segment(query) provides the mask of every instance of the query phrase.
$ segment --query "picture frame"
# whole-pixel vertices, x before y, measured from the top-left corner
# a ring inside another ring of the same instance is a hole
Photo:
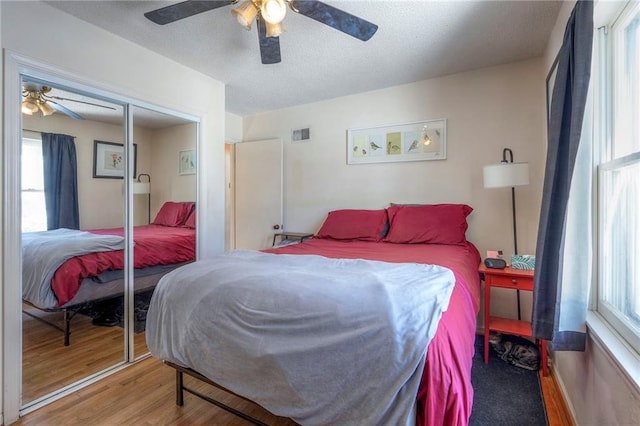
[[[196,173],[196,157],[194,148],[189,150],[183,150],[179,151],[179,175],[188,175]]]
[[[394,162],[440,160],[446,160],[446,119],[439,119],[359,129],[348,129],[347,134],[347,164],[360,164]]]
[[[93,178],[124,179],[124,144],[94,140],[93,161]],[[133,161],[134,167],[133,178],[135,179],[137,175],[137,144],[133,144],[134,148],[134,157]]]

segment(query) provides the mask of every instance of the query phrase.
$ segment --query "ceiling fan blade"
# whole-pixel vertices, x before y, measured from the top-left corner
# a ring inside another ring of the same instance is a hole
[[[266,26],[262,19],[258,17],[256,20],[258,30],[260,50],[261,56],[262,64],[273,64],[281,62],[281,57],[280,46],[278,37],[266,37]]]
[[[163,25],[174,22],[178,20],[211,10],[226,6],[233,2],[230,0],[217,0],[201,1],[189,0],[145,13],[144,16],[148,19],[159,25]]]
[[[299,0],[292,3],[299,13],[336,29],[363,41],[367,41],[374,35],[378,28],[377,25],[343,11],[327,4],[314,0]]]
[[[80,120],[84,120],[84,118],[78,114],[70,110],[62,105],[50,100],[46,102],[49,103],[53,108],[62,113],[74,119]]]
[[[116,108],[109,106],[93,103],[80,100],[73,99],[55,96],[42,96],[48,100],[54,99],[79,103],[90,105],[107,109],[116,110]]]

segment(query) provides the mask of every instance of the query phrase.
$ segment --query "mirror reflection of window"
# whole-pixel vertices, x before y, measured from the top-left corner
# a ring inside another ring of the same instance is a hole
[[[22,232],[46,231],[47,227],[47,220],[44,193],[43,162],[42,157],[42,140],[33,138],[23,138],[22,153]]]

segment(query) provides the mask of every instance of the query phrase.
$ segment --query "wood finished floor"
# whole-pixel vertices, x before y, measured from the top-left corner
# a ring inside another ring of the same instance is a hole
[[[20,419],[15,425],[123,425],[211,425],[242,426],[249,423],[192,395],[185,393],[185,405],[179,408],[175,403],[175,371],[153,358],[147,358],[100,381],[25,416]],[[25,358],[25,388],[37,393],[62,382],[66,384],[88,371],[94,372],[118,362],[122,356],[122,331],[117,327],[108,328],[92,326],[89,319],[76,318],[78,323],[73,325],[72,346],[65,348],[62,344],[62,335],[39,322],[24,316],[25,334],[33,344],[36,335],[50,343],[31,347]],[[292,420],[273,415],[257,405],[225,393],[185,375],[186,385],[252,416],[270,425],[279,426],[296,425]],[[540,378],[550,426],[573,426],[563,399],[552,374]],[[136,352],[145,350],[143,333],[136,336]],[[93,352],[82,347],[82,342],[93,345]],[[49,359],[49,367],[35,368]],[[55,367],[50,363],[52,359],[59,358]],[[68,366],[76,364],[71,370]]]
[[[71,345],[64,347],[63,342],[63,332],[23,313],[23,380],[22,397],[23,405],[62,387],[117,364],[124,359],[124,338],[123,329],[119,327],[101,327],[92,325],[91,318],[78,314],[71,321]],[[23,311],[63,326],[63,316],[61,312],[45,312],[23,304]],[[143,332],[134,336],[135,356],[148,352]]]

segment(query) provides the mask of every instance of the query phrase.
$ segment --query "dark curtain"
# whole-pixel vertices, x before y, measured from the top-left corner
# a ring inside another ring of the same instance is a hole
[[[559,330],[561,303],[564,242],[567,206],[577,152],[580,141],[589,85],[591,66],[593,31],[593,3],[589,1],[578,1],[568,21],[559,55],[558,66],[552,97],[549,121],[547,154],[541,211],[537,242],[533,300],[532,326],[534,337],[552,341],[553,350],[585,350],[585,330]]]
[[[75,143],[72,136],[52,133],[42,133],[42,143],[44,178],[44,190],[47,219],[47,226],[49,230],[61,228],[79,229],[78,191],[77,186],[77,163]]]

